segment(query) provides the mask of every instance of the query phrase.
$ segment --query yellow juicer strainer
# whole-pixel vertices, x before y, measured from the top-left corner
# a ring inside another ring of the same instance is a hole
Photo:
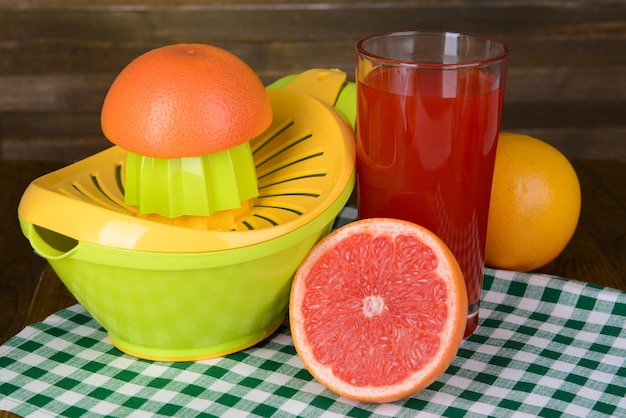
[[[268,89],[275,119],[266,133],[250,141],[258,183],[259,196],[249,199],[241,208],[220,211],[208,216],[183,216],[172,219],[158,215],[143,215],[124,201],[124,172],[127,151],[115,146],[33,181],[23,195],[18,211],[21,227],[34,249],[45,258],[75,297],[106,330],[112,343],[123,351],[141,358],[172,361],[184,361],[219,356],[246,348],[268,336],[281,324],[286,314],[291,281],[298,266],[314,244],[327,233],[352,192],[355,179],[355,154],[354,131],[332,106],[346,84],[345,72],[315,69]]]
[[[269,240],[300,228],[318,216],[345,193],[345,187],[354,181],[354,149],[353,132],[331,107],[345,81],[345,72],[313,69],[303,73],[282,89],[268,89],[274,116],[273,123],[265,133],[250,142],[258,180],[259,196],[245,203],[241,208],[216,212],[209,216],[182,216],[171,219],[163,216],[139,214],[136,207],[124,203],[124,168],[127,152],[116,146],[33,181],[24,195],[18,211],[22,220],[78,241],[118,248],[162,252],[195,252],[216,251],[246,246]]]

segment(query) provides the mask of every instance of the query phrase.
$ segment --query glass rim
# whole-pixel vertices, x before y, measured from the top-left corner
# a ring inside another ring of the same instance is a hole
[[[506,45],[502,42],[496,39],[487,36],[464,32],[441,30],[407,30],[405,31],[392,31],[373,34],[367,36],[361,39],[357,42],[356,49],[357,53],[362,56],[392,65],[400,65],[427,68],[441,69],[446,68],[463,68],[480,67],[498,62],[507,59],[509,51]],[[502,51],[492,57],[479,60],[469,60],[465,62],[448,63],[438,62],[421,62],[397,59],[379,55],[372,53],[365,49],[364,44],[373,39],[394,36],[419,35],[447,35],[447,34],[470,38],[492,43],[500,47]]]

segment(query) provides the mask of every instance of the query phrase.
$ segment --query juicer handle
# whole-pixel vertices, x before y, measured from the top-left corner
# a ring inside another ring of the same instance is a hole
[[[67,257],[77,250],[79,245],[79,241],[59,233],[29,223],[20,218],[19,220],[23,233],[29,240],[31,245],[37,254],[46,259],[61,259]]]
[[[325,104],[335,109],[349,124],[354,131],[356,120],[356,84],[346,80],[346,74],[338,69],[311,69],[299,74],[294,74],[283,77],[279,79],[267,86],[268,89],[284,89],[295,90],[309,95],[321,101]]]

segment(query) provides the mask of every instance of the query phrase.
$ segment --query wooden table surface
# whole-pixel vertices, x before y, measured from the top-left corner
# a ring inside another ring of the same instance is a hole
[[[20,197],[30,181],[64,165],[58,162],[0,161],[0,342],[3,342],[29,324],[43,319],[47,316],[76,302],[45,261],[33,253],[29,243],[21,233],[17,219],[17,207]],[[580,222],[574,236],[565,250],[555,261],[537,271],[605,286],[626,290],[626,162],[606,160],[572,161],[580,178],[583,200]]]

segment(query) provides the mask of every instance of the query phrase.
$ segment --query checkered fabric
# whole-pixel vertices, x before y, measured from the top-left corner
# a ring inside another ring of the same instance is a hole
[[[294,349],[287,324],[282,325],[272,337],[249,349],[217,359],[194,362],[171,363],[140,360],[124,354],[112,346],[100,325],[79,305],[58,312],[42,322],[28,327],[0,347],[0,410],[8,410],[23,416],[179,416],[356,416],[437,416],[556,417],[626,416],[626,292],[549,276],[486,270],[478,331],[464,341],[454,362],[437,381],[415,396],[394,403],[382,404],[359,403],[336,396],[316,381],[303,366]],[[355,218],[354,208],[347,208],[339,218],[337,226]]]

